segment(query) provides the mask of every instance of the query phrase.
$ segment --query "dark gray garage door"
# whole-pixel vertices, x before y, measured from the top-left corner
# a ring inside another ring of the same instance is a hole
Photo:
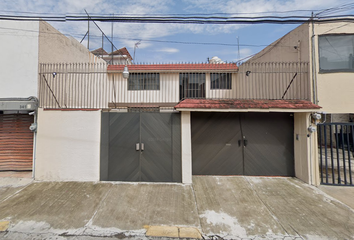
[[[109,136],[106,146],[102,146],[102,150],[107,152],[106,158],[101,155],[101,168],[108,167],[107,174],[102,174],[107,176],[100,180],[119,181],[137,181],[160,182],[181,182],[180,141],[180,114],[176,113],[147,113],[141,112],[139,113],[102,113],[107,115],[102,117],[103,121],[102,126],[109,126],[107,132]],[[104,121],[105,117],[109,123]],[[108,163],[104,163],[105,159]]]
[[[287,113],[192,113],[192,166],[194,175],[242,175],[265,176],[294,176],[294,161],[293,122],[293,118],[291,114]]]

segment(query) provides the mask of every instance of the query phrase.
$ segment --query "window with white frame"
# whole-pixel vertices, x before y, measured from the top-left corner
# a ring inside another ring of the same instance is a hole
[[[128,83],[128,90],[159,90],[160,88],[160,82],[159,73],[131,73],[129,74]]]
[[[335,35],[321,35],[318,37],[319,51],[319,64],[320,72],[349,72],[354,71],[353,57],[354,53],[354,34],[337,34]]]
[[[232,84],[232,78],[231,73],[210,73],[211,89],[232,89],[231,82]]]

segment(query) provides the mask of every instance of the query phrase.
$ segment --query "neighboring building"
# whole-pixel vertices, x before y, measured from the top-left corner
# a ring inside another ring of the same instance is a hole
[[[133,59],[130,54],[128,50],[124,47],[110,53],[108,53],[102,48],[101,48],[91,51],[91,53],[103,59],[109,64],[132,64],[132,61]]]
[[[295,29],[273,43],[248,61],[248,64],[256,63],[275,62],[290,62],[309,63],[309,76],[310,98],[312,102],[321,106],[322,119],[318,129],[318,135],[319,153],[315,151],[314,161],[320,160],[315,165],[316,171],[320,165],[321,182],[325,184],[354,185],[353,159],[354,147],[354,127],[353,123],[354,109],[354,104],[353,100],[354,92],[354,84],[353,80],[354,74],[353,53],[354,55],[354,23],[347,21],[340,21],[332,18],[330,21],[305,23]],[[293,81],[293,85],[298,86],[303,80],[297,76]],[[311,135],[317,141],[317,133]],[[315,145],[314,149],[317,149],[317,145]]]
[[[9,170],[13,171],[26,170],[32,170],[34,154],[33,148],[37,122],[38,95],[39,87],[38,82],[39,74],[38,63],[63,63],[67,62],[86,63],[93,63],[104,62],[92,54],[73,38],[68,38],[60,33],[47,23],[43,21],[8,21],[2,20],[0,23],[0,39],[2,47],[2,54],[0,60],[1,71],[0,106],[0,171]]]
[[[311,22],[303,24],[276,41],[251,58],[247,63],[282,62],[289,62],[310,63],[309,70],[311,94],[311,101],[322,106],[321,111],[327,114],[336,114],[346,115],[346,117],[340,117],[340,121],[348,122],[354,112],[353,95],[354,97],[354,83],[352,80],[354,72],[353,58],[354,50],[353,44],[354,36],[354,23],[339,21],[331,22],[317,22],[313,24]],[[298,78],[294,82],[295,85],[299,80]],[[335,115],[332,118],[338,119]]]

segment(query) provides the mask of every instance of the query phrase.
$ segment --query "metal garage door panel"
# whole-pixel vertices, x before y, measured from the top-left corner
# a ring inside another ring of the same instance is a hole
[[[172,158],[172,140],[171,136],[172,132],[172,113],[141,113],[141,142],[144,148],[141,153],[141,181],[158,182],[172,182],[173,178],[172,171],[173,171]]]
[[[108,151],[108,168],[108,178],[104,177],[105,180],[116,181],[137,181],[160,182],[181,182],[181,147],[180,114],[174,113],[109,113],[109,140],[108,149],[104,143],[101,149],[104,155],[100,156],[104,158]],[[101,168],[104,168],[105,164],[102,165],[103,159],[101,159]],[[105,175],[105,170],[100,173]],[[136,148],[138,143],[138,151]]]
[[[140,125],[140,118],[139,113],[110,113],[109,148],[108,178],[108,180],[113,181],[140,181],[140,171],[139,156],[140,152],[135,149],[137,143],[139,143]]]
[[[238,142],[241,138],[240,121],[240,117],[239,113],[192,113],[191,126],[192,124],[192,167],[194,175],[239,175],[243,174],[243,164],[242,147],[238,146]]]
[[[244,148],[244,151],[245,175],[266,176],[294,176],[294,160],[293,119],[290,113],[248,113],[242,115],[242,128],[243,134],[246,138],[247,144]]]

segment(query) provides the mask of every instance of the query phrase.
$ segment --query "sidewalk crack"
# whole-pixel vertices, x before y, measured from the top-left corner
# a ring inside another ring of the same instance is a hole
[[[200,229],[201,229],[202,232],[203,230],[203,229],[200,218],[200,214],[197,202],[197,197],[196,199],[195,191],[193,186],[193,182],[191,185],[191,187],[194,199],[197,212],[197,215]]]
[[[108,190],[107,192],[101,200],[96,210],[90,219],[85,225],[84,227],[83,234],[85,234],[85,231],[89,228],[90,224],[92,226],[93,219],[94,219],[101,207],[103,203],[108,196],[112,189],[112,185]]]
[[[12,194],[8,196],[2,200],[0,202],[1,203],[9,199],[25,189],[33,183],[33,181],[29,183],[23,186],[23,187]]]

